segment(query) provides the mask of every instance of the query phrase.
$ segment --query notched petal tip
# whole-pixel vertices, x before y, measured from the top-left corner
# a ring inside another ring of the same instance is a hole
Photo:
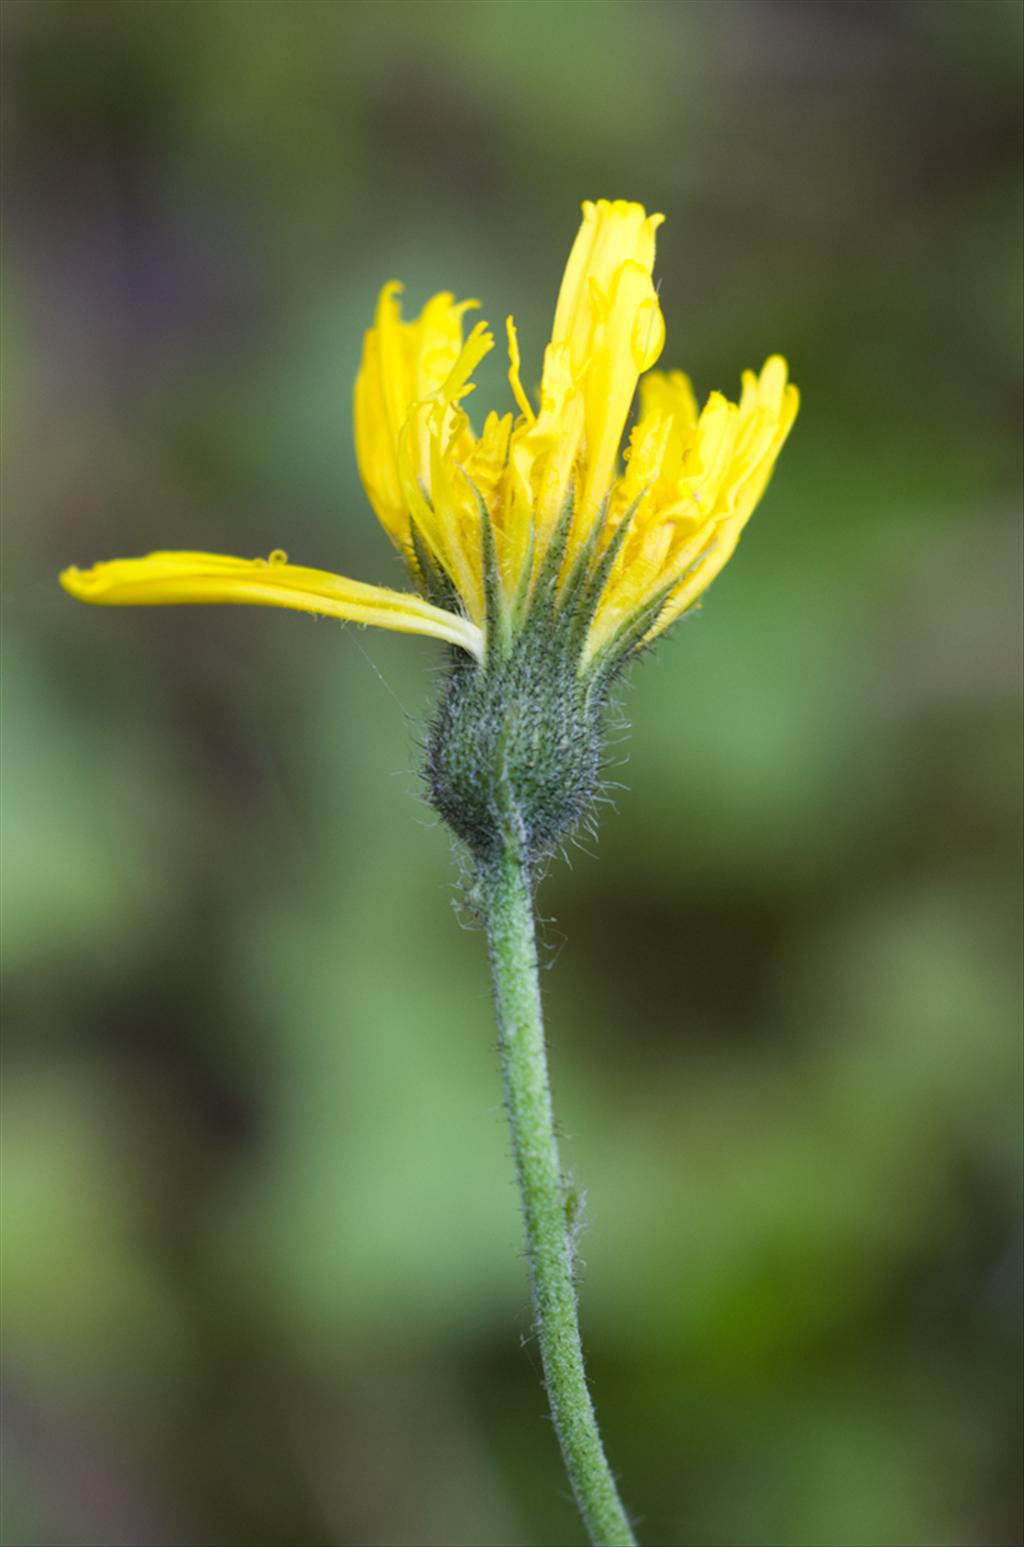
[[[64,591],[76,599],[87,600],[92,591],[98,566],[83,571],[76,566],[69,566],[59,573],[58,581]]]
[[[404,284],[396,279],[391,279],[383,285],[379,293],[374,318],[374,326],[378,328],[390,321],[401,321],[401,297],[404,291]]]
[[[780,355],[774,354],[768,358],[762,368],[758,382],[761,401],[778,413],[788,376],[787,361]]]

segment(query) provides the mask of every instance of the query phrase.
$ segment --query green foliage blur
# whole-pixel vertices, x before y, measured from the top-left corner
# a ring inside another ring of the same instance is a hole
[[[568,1160],[588,1196],[582,1316],[608,1448],[645,1543],[993,1547],[1020,1542],[1019,453],[1020,4],[1007,0],[4,0],[5,994],[5,1541],[8,1547],[307,1547],[581,1542],[540,1389],[480,934],[459,912],[451,845],[424,803],[416,769],[443,653],[427,642],[250,609],[84,610],[57,590],[58,568],[165,547],[267,553],[395,585],[397,562],[358,485],[350,431],[350,386],[379,285],[401,277],[413,309],[439,288],[480,296],[494,325],[514,310],[534,379],[582,197],[630,197],[667,213],[657,259],[671,365],[688,369],[702,395],[782,349],[805,405],[762,508],[702,610],[635,671],[622,698],[600,840],[553,868],[541,894],[554,1080]],[[472,405],[509,404],[500,358],[493,359]]]

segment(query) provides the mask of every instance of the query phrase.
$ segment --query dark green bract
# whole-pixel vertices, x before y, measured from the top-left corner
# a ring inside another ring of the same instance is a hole
[[[481,862],[488,862],[514,840],[534,865],[577,828],[591,806],[600,783],[603,738],[601,725],[607,693],[579,676],[574,658],[551,651],[545,640],[529,632],[518,639],[507,656],[481,666],[461,654],[452,665],[429,742],[426,773],[432,805]]]

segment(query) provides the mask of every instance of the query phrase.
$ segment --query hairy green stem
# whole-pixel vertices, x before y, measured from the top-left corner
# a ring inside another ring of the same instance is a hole
[[[517,845],[510,844],[486,866],[484,880],[489,944],[504,1085],[524,1217],[536,1327],[552,1416],[577,1504],[595,1547],[635,1547],[635,1539],[604,1452],[585,1375],[573,1271],[573,1203],[560,1169],[545,1051],[529,864]]]

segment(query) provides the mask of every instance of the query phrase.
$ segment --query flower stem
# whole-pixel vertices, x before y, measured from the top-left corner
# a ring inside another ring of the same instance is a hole
[[[551,1413],[576,1501],[594,1547],[635,1547],[635,1539],[604,1452],[585,1375],[573,1271],[573,1229],[571,1201],[560,1169],[545,1051],[529,863],[517,845],[511,842],[487,867],[483,878],[490,954],[503,1077],[524,1218],[535,1319]]]

